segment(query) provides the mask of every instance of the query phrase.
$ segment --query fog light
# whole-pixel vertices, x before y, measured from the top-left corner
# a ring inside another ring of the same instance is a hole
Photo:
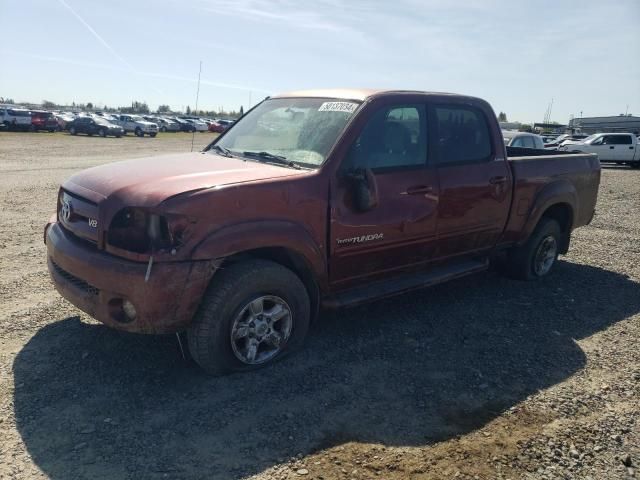
[[[122,309],[125,314],[130,321],[133,321],[136,317],[136,310],[133,304],[128,300],[124,300],[122,304]]]

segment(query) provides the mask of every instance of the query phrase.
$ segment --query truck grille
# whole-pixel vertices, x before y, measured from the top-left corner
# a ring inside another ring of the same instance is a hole
[[[99,289],[96,287],[77,277],[66,271],[56,264],[55,262],[51,261],[53,268],[57,274],[64,278],[67,282],[71,284],[78,289],[83,291],[88,294],[96,297],[99,293]]]
[[[64,228],[78,237],[97,245],[98,235],[98,206],[93,202],[61,189],[58,208],[58,220]]]

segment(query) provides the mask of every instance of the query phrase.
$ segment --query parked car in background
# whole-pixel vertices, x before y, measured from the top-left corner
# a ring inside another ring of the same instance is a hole
[[[109,136],[120,137],[124,134],[124,129],[120,126],[110,122],[103,118],[98,116],[92,117],[84,116],[75,119],[66,126],[71,135],[76,135],[79,133],[83,133],[90,136],[95,135],[99,135],[103,137]]]
[[[169,119],[177,123],[181,132],[191,132],[195,131],[195,126],[190,123],[180,118],[176,117],[169,117]]]
[[[572,230],[592,222],[601,174],[597,156],[505,147],[496,116],[488,102],[468,96],[399,91],[323,90],[291,93],[268,98],[244,116],[236,127],[201,151],[104,164],[76,174],[61,185],[54,215],[44,229],[48,268],[55,287],[64,298],[110,327],[137,333],[173,333],[187,331],[188,347],[196,363],[212,374],[256,369],[302,346],[311,324],[321,308],[352,306],[487,270],[490,257],[499,253],[507,259],[505,267],[510,276],[529,281],[548,277],[560,255],[568,252]]]
[[[208,128],[209,132],[221,133],[225,131],[228,127],[227,126],[222,124],[217,121],[213,121],[209,126]]]
[[[71,114],[70,114],[62,112],[60,113],[53,114],[57,122],[58,126],[57,131],[66,130],[66,127],[68,123],[72,122],[75,118],[76,117]]]
[[[159,118],[159,127],[162,132],[177,132],[181,131],[181,129],[180,124],[179,124],[175,121],[168,118]]]
[[[176,122],[163,117],[149,116],[143,116],[144,119],[158,125],[159,131],[164,132],[173,132],[180,131],[180,126]]]
[[[601,162],[613,162],[619,164],[627,164],[634,168],[640,168],[640,148],[638,142],[638,137],[631,133],[598,133],[590,136],[581,141],[566,141],[557,149],[560,151],[565,151],[591,153],[597,154]]]
[[[122,127],[126,133],[131,132],[137,136],[142,137],[146,134],[152,137],[156,136],[158,132],[158,128],[157,124],[148,121],[138,115],[124,114],[120,114],[114,122]]]
[[[218,119],[217,122],[226,127],[227,129],[235,123],[235,120],[222,119]]]
[[[57,120],[52,112],[47,111],[43,111],[33,110],[31,113],[31,126],[30,131],[36,131],[45,130],[49,132],[53,132],[59,129],[59,125]]]
[[[562,134],[553,139],[549,143],[545,142],[545,148],[551,149],[555,149],[560,146],[563,142],[568,141],[579,141],[583,139],[587,138],[588,135],[582,134]]]
[[[185,121],[189,123],[193,126],[193,130],[192,131],[204,132],[208,131],[208,125],[204,122],[200,120],[190,118],[188,119],[184,119]]]
[[[27,130],[31,129],[31,113],[29,110],[10,107],[0,107],[0,116],[2,123],[6,125],[9,130]]]
[[[505,145],[513,147],[537,149],[544,149],[545,147],[541,136],[539,135],[526,132],[503,130],[502,132]]]

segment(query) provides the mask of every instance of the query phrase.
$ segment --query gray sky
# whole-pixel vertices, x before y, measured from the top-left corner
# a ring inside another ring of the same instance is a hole
[[[152,108],[166,103],[175,108],[194,107],[199,60],[203,61],[200,107],[206,109],[247,107],[272,93],[304,88],[357,87],[414,89],[470,94],[486,98],[497,112],[505,110],[510,120],[541,121],[550,100],[554,98],[552,119],[565,123],[570,116],[616,115],[626,111],[640,115],[640,0],[582,1],[558,0],[525,1],[517,0],[397,0],[391,1],[283,0],[0,0],[0,16],[3,32],[0,48],[0,95],[22,101],[90,102],[112,106],[128,105],[134,99],[148,102]]]

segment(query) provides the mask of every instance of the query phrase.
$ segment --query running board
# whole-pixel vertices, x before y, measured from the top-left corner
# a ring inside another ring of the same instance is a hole
[[[353,306],[371,301],[404,293],[413,290],[424,288],[488,269],[490,261],[486,258],[479,260],[468,260],[460,261],[433,268],[425,272],[414,273],[397,276],[387,280],[377,281],[367,285],[353,288],[325,298],[322,302],[323,308],[337,308],[349,306]]]

